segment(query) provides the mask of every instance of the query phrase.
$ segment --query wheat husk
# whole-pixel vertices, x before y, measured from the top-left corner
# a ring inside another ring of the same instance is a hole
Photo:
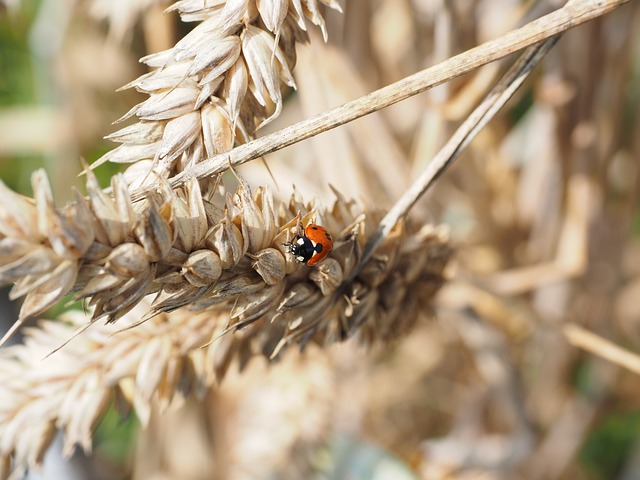
[[[235,194],[202,194],[196,181],[180,192],[166,189],[141,204],[127,203],[126,196],[114,197],[89,185],[89,199],[78,197],[78,203],[60,211],[52,206],[46,175],[34,173],[35,205],[4,188],[3,216],[9,220],[0,241],[12,262],[2,269],[2,280],[15,283],[26,298],[18,324],[40,313],[66,295],[86,300],[93,310],[90,320],[80,313],[69,313],[61,323],[47,321],[25,331],[26,342],[0,351],[2,370],[0,413],[0,455],[18,471],[38,466],[56,428],[65,431],[65,454],[71,454],[76,445],[89,452],[93,429],[115,395],[124,394],[144,424],[148,421],[154,400],[165,409],[178,393],[203,392],[223,378],[232,363],[243,367],[255,355],[274,361],[291,345],[326,345],[353,337],[366,346],[391,341],[409,331],[421,313],[429,313],[431,299],[444,281],[444,269],[452,252],[446,229],[429,225],[420,228],[401,222],[353,281],[348,279],[363,245],[382,213],[339,198],[328,210],[294,196],[286,203],[276,201],[267,187],[252,191],[242,180]],[[333,255],[315,269],[298,263],[287,253],[284,245],[301,226],[316,220],[337,234]],[[12,218],[10,205],[21,201],[31,218]],[[116,176],[112,190],[126,193],[126,185]],[[128,221],[113,222],[115,211],[127,212]],[[63,216],[70,208],[85,215]],[[51,216],[65,221],[46,223]]]

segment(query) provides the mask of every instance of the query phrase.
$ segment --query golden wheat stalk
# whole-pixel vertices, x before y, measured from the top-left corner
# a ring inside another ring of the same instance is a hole
[[[191,178],[205,179],[225,171],[231,166],[237,166],[325,132],[402,101],[513,53],[551,38],[565,31],[609,13],[630,0],[570,0],[561,8],[502,36],[466,51],[387,86],[327,111],[235,148],[231,151],[217,154],[195,165],[190,166],[170,179],[171,187],[178,187]],[[151,188],[143,187],[135,189],[132,193],[134,199],[142,198]]]

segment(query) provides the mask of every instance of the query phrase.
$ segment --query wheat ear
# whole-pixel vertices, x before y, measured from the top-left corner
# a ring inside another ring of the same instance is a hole
[[[263,0],[259,2],[244,0],[203,2],[199,0],[181,0],[169,7],[168,11],[177,11],[184,22],[196,22],[196,26],[171,49],[144,57],[141,61],[154,69],[122,88],[132,88],[149,95],[148,99],[132,108],[118,122],[134,117],[139,121],[105,137],[121,145],[103,156],[93,164],[92,169],[106,162],[131,164],[125,176],[130,184],[138,185],[169,177],[210,157],[230,150],[236,142],[245,142],[253,138],[256,130],[278,116],[282,108],[282,86],[296,88],[291,72],[296,62],[296,44],[308,41],[307,20],[320,27],[326,40],[327,34],[319,3],[340,11],[337,0]]]

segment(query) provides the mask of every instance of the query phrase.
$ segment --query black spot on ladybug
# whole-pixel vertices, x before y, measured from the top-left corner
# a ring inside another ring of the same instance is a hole
[[[314,230],[318,230],[318,227],[316,226],[311,226],[311,229]]]
[[[322,252],[323,249],[323,245],[319,243],[317,243],[314,248],[314,250],[318,253]]]
[[[330,241],[332,240],[332,238],[330,234],[329,233],[325,233],[326,238]]]

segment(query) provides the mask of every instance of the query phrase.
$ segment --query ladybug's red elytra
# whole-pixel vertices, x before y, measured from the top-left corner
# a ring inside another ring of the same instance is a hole
[[[331,234],[322,226],[315,224],[310,224],[305,228],[303,236],[295,234],[290,242],[284,244],[288,252],[294,256],[295,260],[306,265],[311,266],[317,265],[325,259],[331,252],[333,248],[333,240]]]

